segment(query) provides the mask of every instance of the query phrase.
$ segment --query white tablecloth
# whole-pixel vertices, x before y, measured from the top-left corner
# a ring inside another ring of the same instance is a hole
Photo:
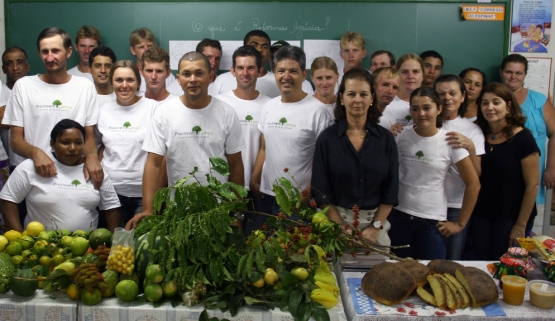
[[[0,320],[5,321],[46,320],[75,321],[77,315],[76,302],[71,300],[64,294],[59,295],[56,299],[52,299],[49,294],[42,291],[37,292],[31,297],[19,297],[11,292],[0,294]]]
[[[423,317],[403,315],[363,315],[356,312],[350,292],[347,280],[349,278],[362,278],[365,273],[361,272],[336,272],[339,278],[338,280],[341,290],[341,296],[348,321],[395,320],[425,321],[439,319],[445,320],[447,318],[457,320],[475,320],[490,321],[494,319],[501,320],[501,319],[522,320],[555,320],[555,309],[548,310],[537,308],[531,305],[529,301],[528,293],[526,293],[524,305],[520,306],[514,306],[506,304],[502,300],[502,291],[500,290],[500,299],[498,302],[505,312],[507,316],[501,317],[452,316],[440,317]],[[465,261],[460,263],[466,266],[473,266],[486,271],[486,266],[487,262],[477,261]]]

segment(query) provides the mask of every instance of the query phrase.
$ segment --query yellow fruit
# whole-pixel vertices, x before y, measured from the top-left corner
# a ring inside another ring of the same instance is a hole
[[[20,255],[16,255],[11,257],[12,262],[16,265],[18,265],[23,261],[23,257]]]
[[[8,243],[9,241],[5,236],[1,235],[0,236],[0,252],[4,251],[4,249]]]
[[[319,212],[315,213],[312,219],[312,223],[316,224],[323,223],[329,221],[329,220],[326,214],[322,212]]]
[[[39,240],[37,241],[36,241],[33,247],[33,249],[36,253],[40,252],[45,251],[48,244],[49,243],[43,240]]]
[[[51,264],[54,266],[57,266],[64,262],[65,260],[64,256],[61,254],[57,254],[53,256],[51,260]]]
[[[309,273],[305,268],[301,267],[297,267],[293,269],[292,268],[291,273],[297,277],[299,281],[303,281],[307,279],[309,275]]]
[[[320,281],[335,286],[337,283],[335,278],[333,274],[329,273],[319,272],[315,274],[314,279],[316,281]]]
[[[23,235],[19,232],[14,230],[10,230],[6,232],[5,231],[4,236],[11,242],[15,242],[19,240],[22,236]]]
[[[277,273],[271,268],[267,268],[264,276],[264,280],[266,284],[273,285],[279,280],[279,277]]]
[[[40,265],[48,266],[50,264],[51,258],[49,256],[43,255],[45,256],[40,257],[39,262]]]
[[[321,281],[315,281],[315,285],[320,288],[323,289],[333,292],[336,297],[338,296],[340,289],[340,288],[334,285],[329,284]]]
[[[41,232],[45,230],[45,229],[42,223],[35,221],[33,221],[28,224],[25,231],[28,233],[26,234],[32,237],[37,237],[40,233]]]
[[[261,288],[264,287],[265,283],[264,278],[262,278],[257,281],[253,283],[253,286],[257,288]]]
[[[76,284],[70,284],[67,288],[67,294],[71,300],[78,300],[79,298],[80,291]]]
[[[338,298],[330,291],[322,289],[314,289],[311,293],[310,298],[314,301],[319,303],[325,307],[327,309],[333,308],[337,303],[338,302]]]

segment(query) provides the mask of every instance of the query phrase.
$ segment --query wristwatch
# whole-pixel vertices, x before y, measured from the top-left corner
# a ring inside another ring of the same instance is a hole
[[[381,221],[376,220],[372,220],[371,225],[373,227],[377,229],[383,230],[381,229],[383,229],[383,225],[382,225]]]

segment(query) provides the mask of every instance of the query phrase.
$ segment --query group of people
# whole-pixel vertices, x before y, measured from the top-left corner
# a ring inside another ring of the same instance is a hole
[[[30,76],[26,51],[17,47],[8,48],[2,56],[2,68],[8,79],[0,98],[2,125],[10,131],[0,150],[1,183],[0,210],[8,229],[22,230],[23,223],[36,220],[51,228],[87,229],[99,226],[134,228],[141,219],[153,213],[153,196],[158,189],[175,183],[198,167],[197,180],[206,185],[206,174],[210,172],[209,157],[219,157],[229,162],[230,177],[216,177],[247,187],[255,211],[276,215],[281,212],[272,187],[277,178],[292,174],[303,193],[303,204],[313,199],[320,208],[328,208],[327,217],[351,229],[359,229],[364,237],[384,245],[411,245],[393,250],[400,257],[461,259],[465,246],[480,260],[498,259],[515,240],[531,230],[537,204],[542,204],[540,177],[547,188],[553,188],[555,157],[546,152],[546,143],[555,128],[554,108],[544,95],[522,87],[527,70],[527,59],[515,54],[505,57],[499,70],[503,83],[486,83],[485,73],[470,67],[457,75],[441,75],[444,60],[437,51],[402,55],[397,61],[391,52],[380,50],[372,54],[370,70],[361,68],[366,52],[364,38],[358,32],[345,32],[340,42],[343,70],[329,57],[316,58],[310,67],[312,85],[307,80],[306,57],[303,50],[280,40],[273,45],[265,31],[253,30],[246,34],[243,45],[233,52],[231,72],[217,74],[223,50],[218,40],[206,39],[180,59],[176,78],[171,73],[168,53],[157,45],[154,35],[146,28],[137,29],[130,35],[130,50],[137,60],[118,60],[112,49],[102,46],[100,34],[94,27],[84,26],[78,31],[74,46],[79,55],[79,64],[68,71],[66,63],[73,51],[71,38],[62,28],[43,29],[36,42],[46,73]],[[264,225],[265,216],[249,213],[234,223],[248,234]],[[271,60],[271,71],[265,68]]]

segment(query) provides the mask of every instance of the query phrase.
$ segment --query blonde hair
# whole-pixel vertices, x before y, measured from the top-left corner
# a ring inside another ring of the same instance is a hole
[[[84,39],[88,38],[96,40],[99,47],[101,44],[101,37],[100,33],[95,27],[89,26],[81,26],[77,32],[75,43],[76,45],[78,44],[80,39]]]
[[[168,52],[163,49],[159,47],[151,47],[145,51],[142,57],[141,65],[144,69],[146,63],[164,63],[166,69],[170,69],[170,60]]]
[[[324,56],[314,59],[314,60],[311,65],[311,73],[313,74],[315,70],[323,69],[327,69],[332,71],[337,75],[339,75],[338,69],[336,63],[331,58]]]
[[[364,49],[365,49],[365,40],[361,33],[355,32],[347,31],[349,32],[344,33],[340,41],[340,47],[342,48],[348,44],[349,42],[353,42],[355,45]]]
[[[397,70],[401,70],[400,69],[403,63],[409,60],[414,60],[418,62],[421,68],[422,73],[425,70],[423,60],[417,55],[413,53],[407,53],[409,54],[405,54],[400,57],[397,62],[396,67]]]
[[[147,28],[142,27],[144,28],[135,29],[131,34],[129,38],[129,42],[131,47],[133,47],[138,44],[145,41],[151,42],[155,44],[157,46],[156,40],[153,33]]]

